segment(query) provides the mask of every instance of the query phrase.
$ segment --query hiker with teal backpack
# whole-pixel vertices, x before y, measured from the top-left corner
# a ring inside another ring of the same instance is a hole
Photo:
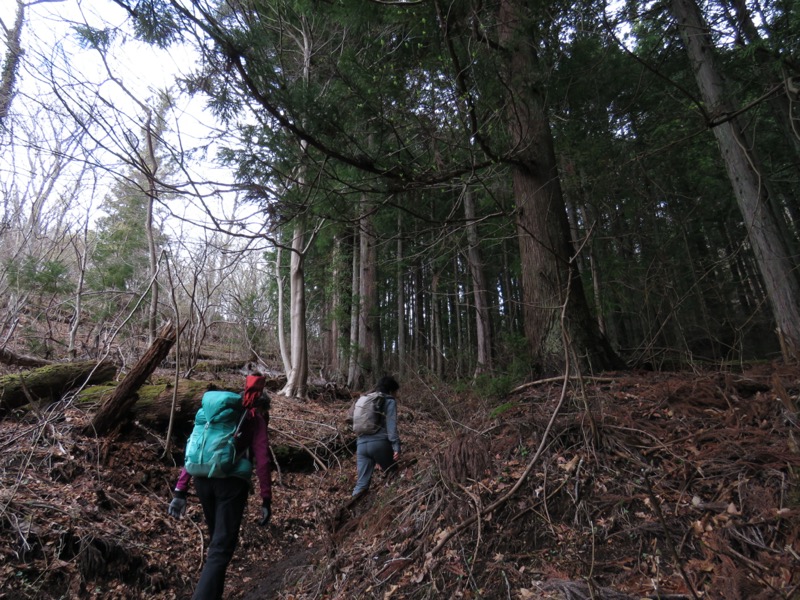
[[[376,385],[373,392],[360,397],[353,406],[352,417],[353,430],[357,435],[357,481],[351,496],[356,496],[368,490],[376,463],[384,472],[393,467],[399,458],[401,447],[397,427],[397,405],[394,395],[400,386],[394,378],[388,375],[381,378]]]
[[[187,444],[185,463],[177,481],[168,512],[173,518],[179,518],[186,512],[187,492],[193,478],[195,489],[202,507],[210,538],[206,561],[191,600],[218,600],[222,598],[226,571],[238,542],[239,531],[249,495],[253,466],[258,477],[261,501],[261,517],[258,522],[261,526],[267,525],[271,517],[271,470],[268,428],[269,412],[269,397],[264,393],[265,379],[262,375],[248,375],[243,394],[223,391],[211,391],[204,394],[201,408],[196,415],[194,429]]]

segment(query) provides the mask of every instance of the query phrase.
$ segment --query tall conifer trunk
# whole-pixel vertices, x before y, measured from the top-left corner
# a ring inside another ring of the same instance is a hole
[[[571,260],[569,227],[556,163],[552,137],[545,104],[545,92],[538,84],[540,69],[535,46],[537,42],[531,34],[531,23],[524,18],[527,4],[522,0],[501,0],[499,14],[499,40],[509,56],[505,76],[509,92],[507,116],[512,145],[517,151],[512,168],[513,188],[516,200],[518,237],[521,257],[524,327],[534,363],[547,370],[560,370],[564,355],[560,316],[564,303],[567,332],[584,369],[602,370],[621,367],[622,363],[604,336],[600,334],[590,314],[575,262]]]
[[[360,224],[360,261],[359,294],[360,306],[359,310],[358,343],[360,354],[360,371],[358,381],[361,387],[365,387],[374,382],[369,380],[379,377],[382,367],[382,353],[380,327],[377,300],[377,258],[376,237],[372,214],[365,197],[362,201]]]
[[[276,250],[275,267],[275,277],[277,292],[277,330],[280,353],[285,374],[288,376],[291,371],[291,363],[290,350],[286,343],[284,321],[284,277],[281,272],[282,266],[282,249],[279,245]]]
[[[492,370],[491,354],[492,342],[492,334],[488,298],[488,289],[479,247],[477,227],[475,223],[476,213],[474,200],[471,191],[467,190],[464,195],[464,205],[468,246],[468,261],[472,281],[473,295],[476,317],[476,331],[477,361],[474,376]]]
[[[338,381],[341,377],[340,346],[339,342],[340,332],[341,297],[342,261],[342,235],[338,233],[334,235],[333,242],[332,270],[331,274],[332,284],[331,296],[329,300],[329,308],[330,320],[326,343],[327,365],[328,376]]]
[[[360,308],[359,293],[359,286],[360,274],[359,261],[360,251],[356,251],[360,242],[360,227],[357,221],[351,247],[352,270],[351,271],[351,286],[349,354],[347,385],[352,389],[357,389],[359,386],[359,379],[363,379],[361,373],[359,366],[359,350],[358,346],[359,332],[359,324],[360,320],[359,315]]]
[[[715,125],[713,131],[719,145],[724,163],[736,197],[766,290],[786,359],[796,360],[800,358],[800,283],[796,270],[797,265],[790,255],[784,243],[777,217],[771,209],[767,189],[763,184],[759,162],[753,150],[748,145],[738,117],[733,117]],[[672,0],[671,5],[709,117],[712,121],[734,113],[734,105],[728,99],[723,78],[713,62],[714,47],[701,11],[694,0]]]
[[[401,215],[398,212],[397,221],[397,229],[398,235],[396,244],[397,262],[396,282],[397,290],[397,351],[398,363],[397,370],[398,376],[402,379],[405,373],[406,351],[406,331],[407,329],[405,319],[406,312],[405,308],[406,302],[405,298],[404,277],[405,266],[404,262],[403,235],[403,224]]]

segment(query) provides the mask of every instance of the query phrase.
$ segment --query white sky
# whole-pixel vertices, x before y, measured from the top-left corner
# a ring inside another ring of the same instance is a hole
[[[51,92],[47,84],[49,73],[48,61],[55,65],[61,75],[70,70],[75,80],[93,82],[95,87],[79,92],[92,97],[96,90],[117,109],[122,109],[126,117],[111,128],[115,132],[108,139],[124,140],[123,129],[137,136],[141,125],[143,110],[124,93],[121,86],[111,81],[97,51],[80,47],[71,29],[71,25],[86,23],[95,27],[118,27],[118,37],[110,54],[108,63],[114,77],[140,101],[148,101],[154,91],[171,87],[177,74],[191,71],[196,60],[189,48],[177,46],[162,50],[137,42],[124,30],[126,15],[122,9],[109,0],[52,0],[27,6],[22,43],[25,65],[19,74],[17,85],[19,92],[12,105],[12,112],[25,115],[36,102],[29,99],[47,98]],[[180,145],[187,150],[203,145],[209,137],[210,128],[216,124],[212,115],[203,109],[203,99],[180,98],[170,116],[175,131],[180,131]],[[211,157],[192,165],[197,180],[205,178],[228,182],[232,179],[228,172],[220,170],[210,161]],[[82,208],[91,205],[95,210],[114,181],[109,176],[107,181],[80,202]],[[17,2],[13,0],[0,0],[0,17],[6,29],[14,25]],[[0,164],[0,177],[21,177],[23,161],[16,157],[15,168]],[[170,205],[173,212],[187,214],[194,219],[202,218],[197,209]],[[6,56],[6,41],[4,33],[0,38],[1,60]],[[231,207],[234,199],[224,200],[224,206]],[[220,204],[218,218],[224,210]]]

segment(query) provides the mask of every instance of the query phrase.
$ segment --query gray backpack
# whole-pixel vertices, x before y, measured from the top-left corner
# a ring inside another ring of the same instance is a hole
[[[352,431],[358,435],[369,435],[377,433],[385,423],[385,395],[379,392],[372,392],[362,396],[355,402],[352,411]]]

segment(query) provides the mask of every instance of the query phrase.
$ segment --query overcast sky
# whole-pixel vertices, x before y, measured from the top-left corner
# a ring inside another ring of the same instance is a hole
[[[51,0],[34,4],[28,3],[22,43],[25,61],[17,82],[19,92],[11,110],[23,115],[32,110],[37,101],[50,95],[50,65],[55,65],[56,77],[94,83],[92,87],[87,87],[87,96],[96,93],[128,116],[119,125],[132,133],[138,131],[142,121],[142,109],[110,77],[97,51],[81,47],[73,30],[74,25],[85,24],[99,28],[113,27],[117,32],[117,40],[108,58],[108,67],[113,75],[137,100],[146,102],[153,96],[153,92],[171,87],[177,75],[192,70],[196,59],[189,48],[177,45],[163,51],[134,41],[126,28],[126,13],[110,0]],[[215,126],[215,119],[204,110],[203,98],[190,99],[181,97],[170,116],[174,130],[180,131],[180,145],[187,150],[200,146],[209,138],[209,126]],[[192,166],[198,178],[206,177],[220,181],[230,181],[230,174],[219,170],[208,161],[199,161]],[[12,28],[16,14],[17,0],[0,0],[0,17],[5,28]],[[96,208],[113,183],[112,179],[106,183],[106,189],[88,200]],[[0,177],[9,178],[9,168],[0,166]],[[2,35],[2,58],[6,55],[6,38]],[[21,162],[17,161],[15,177],[21,177]],[[226,207],[233,205],[232,198],[223,202]],[[199,218],[195,211],[189,211],[193,218]]]

